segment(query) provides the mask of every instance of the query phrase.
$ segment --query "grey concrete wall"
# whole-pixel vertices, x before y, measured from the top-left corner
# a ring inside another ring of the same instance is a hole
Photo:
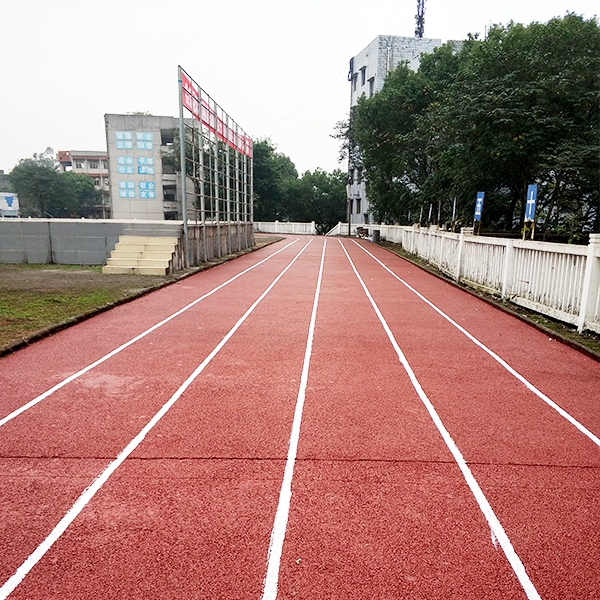
[[[145,230],[138,235],[147,235],[146,230],[163,227],[164,222],[139,222],[112,220],[56,219],[0,219],[0,263],[61,264],[88,265],[104,265],[118,241],[119,237],[133,227]]]
[[[132,235],[147,236],[151,235],[179,237],[181,243],[183,225],[182,221],[101,220],[56,219],[0,219],[0,263],[99,265],[105,264],[121,235]],[[252,222],[215,225],[199,226],[189,224],[191,265],[194,265],[244,249],[254,245]],[[184,268],[184,245],[180,243],[174,258],[175,269]]]

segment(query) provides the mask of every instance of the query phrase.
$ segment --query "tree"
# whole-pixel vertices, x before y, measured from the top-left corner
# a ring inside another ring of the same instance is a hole
[[[294,164],[289,157],[276,151],[276,148],[270,140],[262,139],[253,143],[253,175],[254,197],[254,220],[261,221],[288,220],[287,200],[290,187],[298,179],[298,174]]]
[[[86,217],[93,216],[95,206],[99,199],[99,193],[95,189],[92,178],[84,174],[77,174],[73,172],[61,172],[58,164],[54,158],[54,154],[52,148],[47,148],[45,152],[38,154],[34,154],[32,158],[20,160],[10,173],[9,178],[19,197],[22,216],[61,218]]]
[[[317,169],[313,172],[307,171],[289,188],[288,212],[289,220],[301,222],[314,222],[318,234],[325,234],[339,222],[344,220],[346,211],[346,187],[347,175],[340,170],[335,170],[331,174],[321,169]]]

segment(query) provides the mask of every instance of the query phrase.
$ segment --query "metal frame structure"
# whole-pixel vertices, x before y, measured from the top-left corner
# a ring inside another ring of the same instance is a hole
[[[186,167],[181,169],[181,194],[186,254],[188,241],[187,222],[192,211],[196,222],[202,224],[204,231],[203,239],[206,245],[206,224],[216,225],[218,230],[222,223],[253,222],[253,179],[252,140],[238,124],[194,81],[192,77],[179,66],[178,70],[179,78],[180,112],[179,117],[180,163]],[[192,119],[184,119],[184,108],[191,114]],[[228,235],[232,234],[229,226]]]

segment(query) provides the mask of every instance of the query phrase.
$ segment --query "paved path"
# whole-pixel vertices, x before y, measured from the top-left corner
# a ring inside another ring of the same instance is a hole
[[[366,241],[289,237],[282,241],[109,311],[0,360],[0,599],[218,598],[430,599],[600,598],[600,364]]]

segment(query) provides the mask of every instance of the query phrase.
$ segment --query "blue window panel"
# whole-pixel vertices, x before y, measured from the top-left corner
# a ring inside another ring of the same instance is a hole
[[[125,156],[119,156],[117,161],[119,165],[133,165],[134,159],[133,157]]]
[[[133,142],[131,141],[121,140],[117,140],[116,143],[116,148],[119,149],[133,149]]]
[[[148,198],[151,199],[155,199],[156,197],[156,195],[154,191],[148,191]]]
[[[135,190],[128,190],[127,195],[128,193],[128,198],[134,198],[136,197]]]
[[[128,197],[128,193],[127,190],[119,190],[119,197],[122,198],[126,198]]]
[[[117,140],[132,140],[133,138],[133,133],[128,131],[115,131],[115,136]]]

